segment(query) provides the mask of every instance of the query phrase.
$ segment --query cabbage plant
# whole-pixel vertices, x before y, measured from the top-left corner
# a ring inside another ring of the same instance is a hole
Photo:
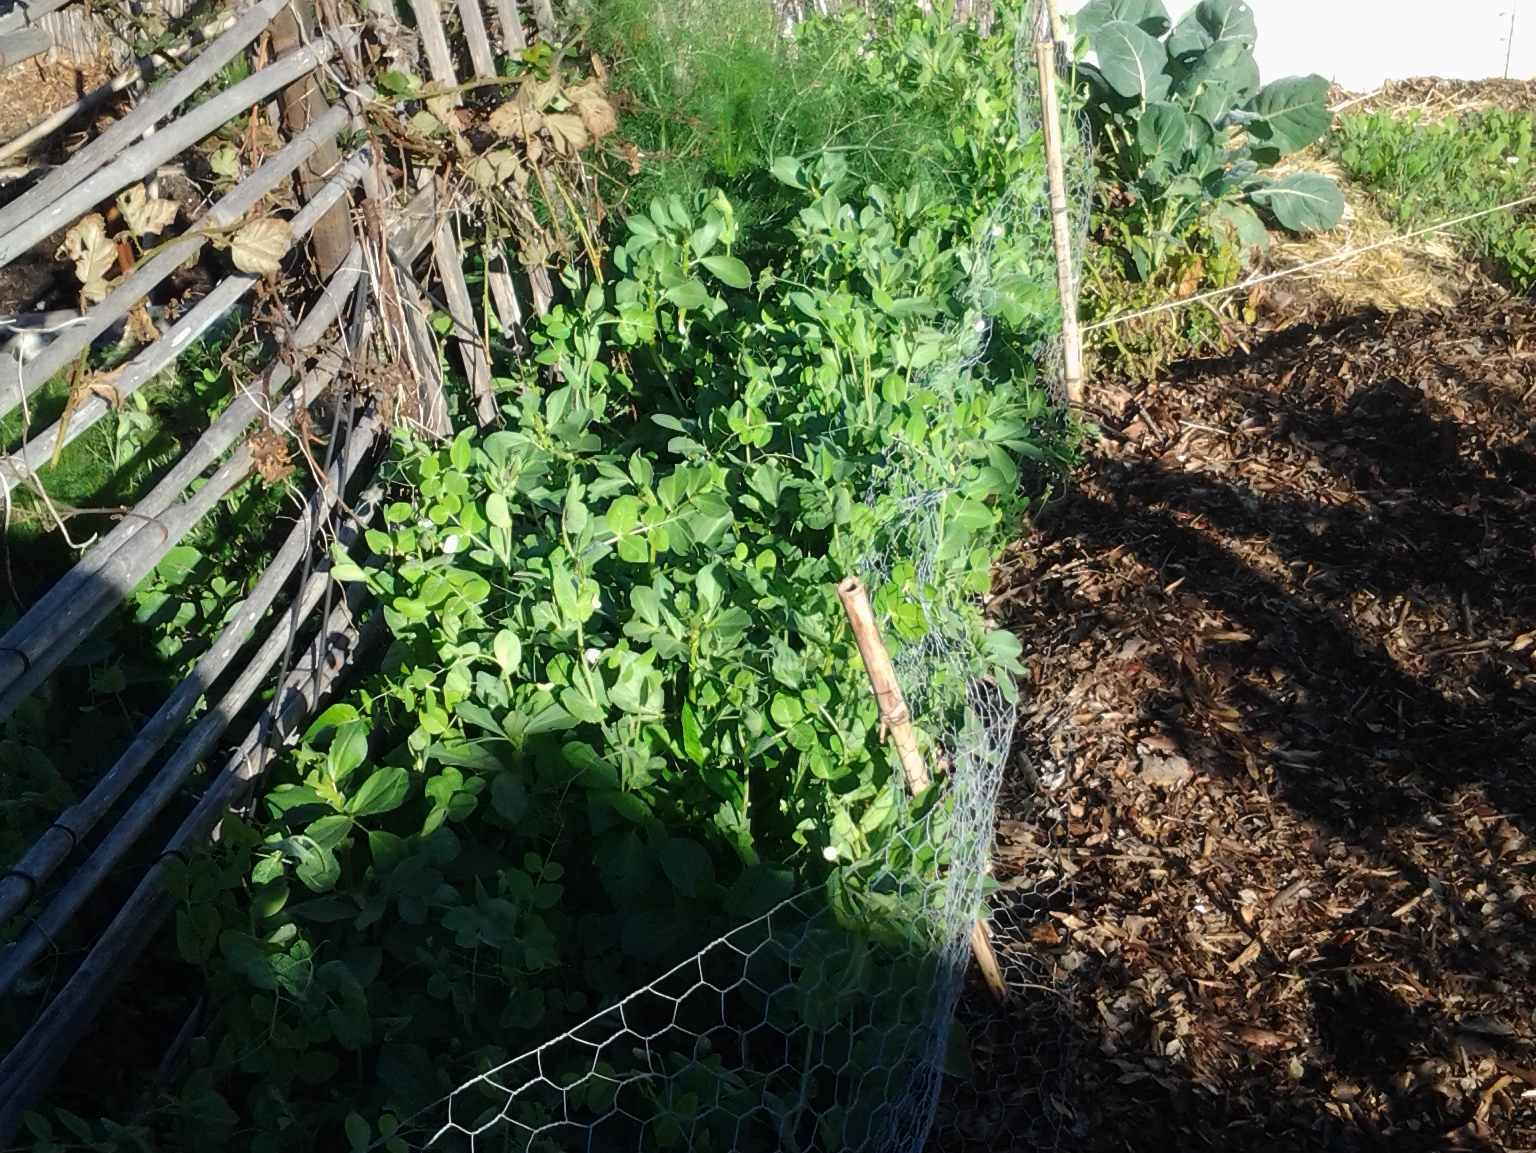
[[[1102,164],[1131,201],[1117,220],[1134,275],[1147,279],[1188,232],[1204,220],[1228,235],[1247,253],[1266,248],[1271,225],[1293,232],[1324,231],[1337,225],[1345,208],[1342,193],[1330,178],[1316,173],[1296,172],[1276,177],[1265,170],[1324,136],[1332,120],[1325,101],[1329,83],[1321,76],[1287,77],[1263,86],[1254,54],[1258,31],[1251,7],[1240,0],[1202,0],[1174,23],[1161,0],[1091,0],[1076,14],[1076,32],[1090,55],[1080,69],[1088,84],[1088,110],[1096,131]]]

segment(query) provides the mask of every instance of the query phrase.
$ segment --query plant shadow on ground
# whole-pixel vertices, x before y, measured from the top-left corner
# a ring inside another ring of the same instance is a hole
[[[1536,574],[1530,542],[1536,455],[1524,402],[1536,380],[1521,348],[1536,318],[1531,303],[1488,297],[1441,317],[1366,317],[1281,335],[1244,356],[1192,363],[1124,406],[1129,415],[1021,548],[996,600],[1034,661],[1019,752],[1048,782],[1037,800],[1023,778],[1006,784],[998,858],[1004,946],[1061,991],[1035,995],[1004,1060],[1018,1065],[1035,1116],[1078,1149],[1418,1149],[1528,1147],[1536,1136],[1534,992],[1525,979],[1536,942],[1536,783],[1526,770],[1536,749],[1536,690],[1528,631],[1536,620]]]

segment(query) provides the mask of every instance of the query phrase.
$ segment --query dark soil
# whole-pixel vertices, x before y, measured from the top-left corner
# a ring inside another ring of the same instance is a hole
[[[1031,672],[997,847],[1000,947],[1034,979],[1011,1020],[972,1030],[977,1077],[1010,1086],[971,1112],[968,1128],[992,1149],[1016,1138],[1078,1150],[1407,1150],[1536,1148],[1536,771],[1536,302],[1472,296],[1447,315],[1369,317],[1273,336],[1244,356],[1190,363],[1140,393],[1106,389],[1105,437],[1001,572],[993,610],[1023,639]]]

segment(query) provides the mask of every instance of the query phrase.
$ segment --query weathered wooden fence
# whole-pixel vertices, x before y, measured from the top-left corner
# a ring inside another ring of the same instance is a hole
[[[358,43],[368,30],[417,46],[438,86],[495,75],[497,50],[515,54],[556,24],[549,0],[532,0],[529,29],[515,0],[496,0],[488,19],[475,0],[458,0],[448,22],[434,0],[411,0],[406,14],[372,0],[362,20],[326,1],[252,0],[210,17],[206,9],[149,58],[123,61],[112,80],[0,145],[0,158],[25,157],[130,95],[132,105],[0,208],[0,267],[64,240],[86,284],[79,312],[49,312],[45,342],[27,359],[0,358],[0,416],[28,408],[44,385],[73,372],[70,400],[59,420],[0,457],[0,495],[25,490],[48,509],[47,466],[56,454],[169,367],[224,317],[260,296],[270,360],[128,513],[0,638],[0,720],[46,682],[172,548],[258,467],[253,435],[292,434],[317,405],[330,412],[327,457],[313,463],[301,514],[250,592],[192,669],[95,784],[0,879],[0,921],[21,926],[0,957],[0,994],[16,997],[40,961],[63,966],[22,1038],[0,1062],[0,1144],[6,1144],[173,909],[162,876],[167,862],[209,838],[224,813],[249,795],[273,746],[289,739],[378,625],[356,593],[341,596],[327,573],[329,548],[353,549],[379,495],[369,480],[387,426],[409,423],[436,436],[452,427],[428,301],[453,318],[448,337],[471,390],[461,405],[485,423],[495,417],[488,353],[476,324],[448,190],[429,168],[409,178],[388,163],[366,128],[375,94]],[[152,204],[155,173],[237,116],[280,120],[280,145],[180,227],[162,220],[138,259],[104,233],[142,195]],[[91,347],[145,307],[175,269],[200,260],[222,272],[160,332],[111,375],[85,371]],[[54,42],[111,17],[98,6],[89,17],[59,0],[25,0],[0,17],[0,53],[32,47],[40,29]],[[493,254],[486,284],[505,332],[521,323],[520,284],[541,307],[550,291],[541,269],[524,275]],[[146,855],[153,862],[103,924],[81,925],[103,883]],[[68,932],[89,943],[77,964],[64,964],[56,944]],[[213,81],[239,56],[253,64],[247,77],[222,89]],[[399,37],[401,15],[414,23],[414,36]],[[249,727],[231,744],[229,729],[242,719]],[[166,8],[172,29],[187,18]]]

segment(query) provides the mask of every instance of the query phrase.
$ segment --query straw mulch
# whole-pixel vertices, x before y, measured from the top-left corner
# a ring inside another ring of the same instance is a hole
[[[1462,252],[1454,236],[1443,233],[1420,236],[1364,251],[1401,235],[1401,229],[1383,217],[1366,191],[1351,183],[1342,168],[1311,150],[1282,166],[1278,172],[1307,171],[1331,176],[1345,193],[1346,211],[1340,226],[1328,232],[1302,236],[1277,235],[1266,260],[1265,271],[1300,269],[1328,259],[1333,262],[1258,289],[1251,303],[1272,329],[1303,321],[1315,323],[1371,310],[1386,312],[1448,308],[1469,290],[1487,284],[1486,278]],[[1332,259],[1357,252],[1346,259]]]

